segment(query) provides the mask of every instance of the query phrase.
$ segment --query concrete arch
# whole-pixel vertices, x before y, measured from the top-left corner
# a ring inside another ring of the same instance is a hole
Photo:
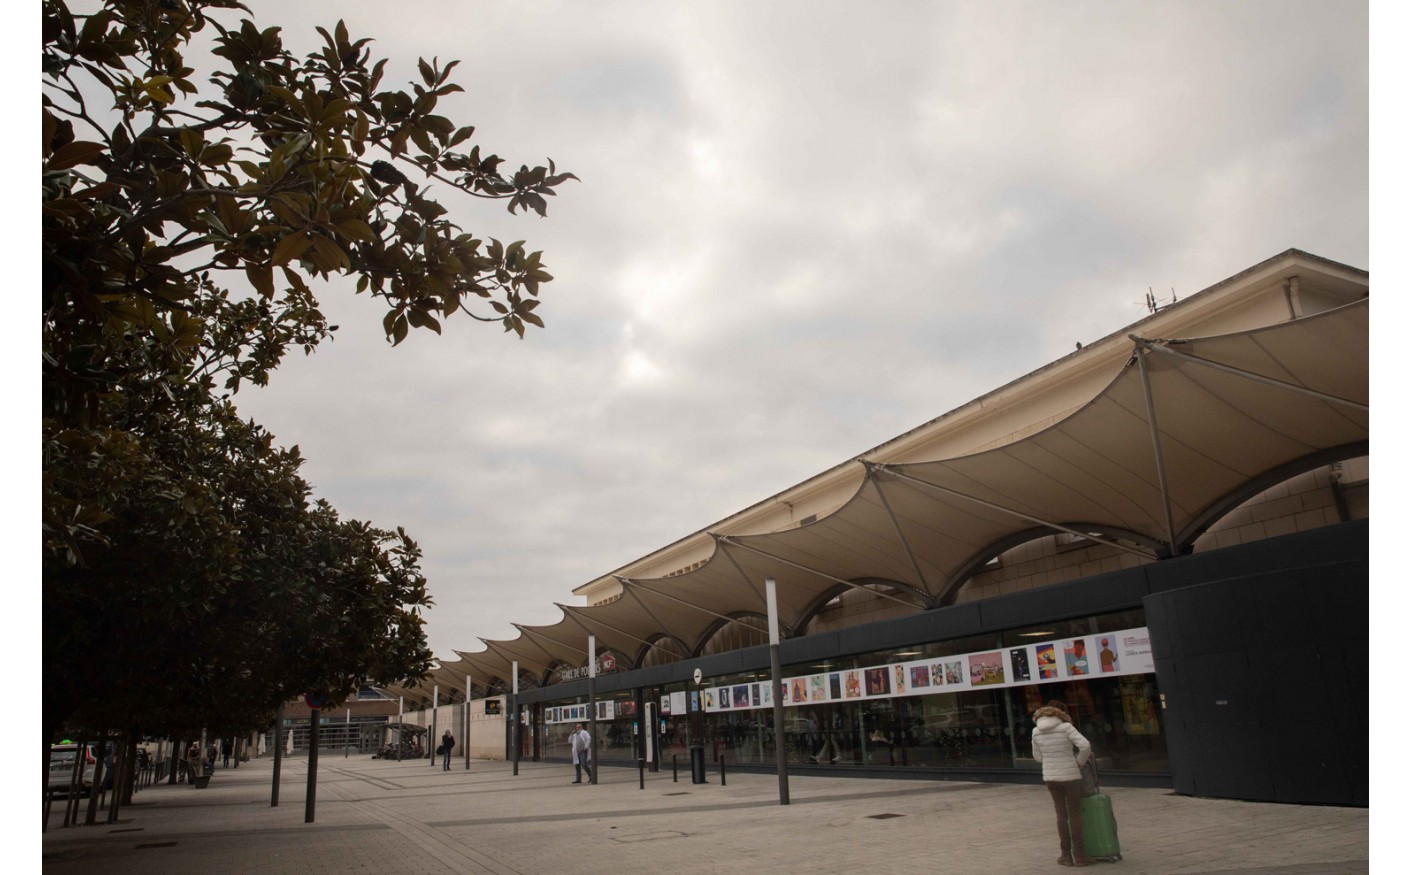
[[[1189,523],[1184,530],[1177,534],[1178,555],[1188,552],[1196,540],[1218,521],[1255,496],[1283,482],[1312,470],[1341,461],[1369,455],[1369,441],[1358,441],[1313,453],[1263,473],[1212,503]]]
[[[645,661],[656,645],[662,642],[673,642],[677,648],[664,648],[668,650],[674,650],[678,655],[678,659],[688,658],[689,650],[685,643],[669,633],[661,632],[648,636],[647,642],[639,647],[634,654],[633,668],[644,667]]]
[[[729,615],[729,619],[717,619],[707,626],[694,646],[690,647],[688,654],[688,658],[695,658],[703,655],[705,649],[715,636],[734,619],[756,619],[767,625],[767,616],[757,611],[738,611]],[[768,635],[766,629],[764,635]]]
[[[964,585],[992,559],[1022,544],[1045,537],[1060,534],[1060,530],[1047,526],[1040,525],[1027,528],[994,541],[972,554],[951,576],[936,598],[934,607],[942,607],[951,605]],[[1152,551],[1152,557],[1166,546],[1161,542],[1145,534],[1133,530],[1105,525],[1080,522],[1061,522],[1057,524],[1076,530],[1129,541],[1148,548]]]
[[[900,594],[920,595],[924,599],[924,594],[919,592],[912,586],[885,578],[857,578],[845,583],[840,583],[819,594],[802,612],[791,637],[798,637],[804,635],[809,626],[823,608],[836,597],[859,586],[881,586]],[[917,611],[924,609],[917,605]]]

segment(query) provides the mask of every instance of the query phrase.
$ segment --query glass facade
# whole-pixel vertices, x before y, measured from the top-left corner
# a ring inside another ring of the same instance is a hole
[[[1063,700],[1078,729],[1092,742],[1103,772],[1167,772],[1169,763],[1154,674],[1131,674],[982,689],[846,701],[785,704],[782,736],[789,763],[841,767],[996,769],[1038,770],[1031,751],[1032,712],[1050,699]],[[773,708],[654,715],[655,726],[643,729],[633,700],[625,714],[621,706],[634,695],[614,692],[616,719],[599,723],[598,755],[605,760],[632,760],[641,755],[640,732],[657,731],[663,765],[675,754],[685,763],[692,736],[698,731],[709,762],[770,765],[776,761]],[[1133,610],[977,636],[833,658],[822,662],[784,666],[785,678],[983,651],[1022,647],[1035,641],[1088,636],[1143,626],[1144,612]],[[549,756],[568,756],[566,739],[572,723],[548,724],[545,735],[553,741],[543,752]],[[693,697],[692,684],[642,689],[642,701],[657,704],[677,692],[677,699]],[[767,670],[707,679],[706,685],[717,689],[769,680]]]

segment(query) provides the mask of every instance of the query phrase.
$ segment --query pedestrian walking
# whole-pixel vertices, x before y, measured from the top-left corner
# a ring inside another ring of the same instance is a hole
[[[221,740],[221,745],[220,749],[223,763],[223,768],[229,768],[231,756],[233,751],[233,739],[226,738]]]
[[[574,784],[582,783],[583,772],[587,770],[589,782],[592,780],[591,765],[591,737],[582,723],[577,723],[575,730],[570,736],[570,741],[573,763],[575,767],[575,776]]]
[[[1036,726],[1032,735],[1033,756],[1042,766],[1043,779],[1054,803],[1061,854],[1057,862],[1064,866],[1084,867],[1092,862],[1085,852],[1082,815],[1083,785],[1081,768],[1091,756],[1091,746],[1087,739],[1074,727],[1063,703],[1053,699],[1034,712]]]
[[[455,739],[449,730],[446,730],[441,739],[440,751],[443,758],[443,770],[450,771],[450,762],[453,749],[455,745]]]

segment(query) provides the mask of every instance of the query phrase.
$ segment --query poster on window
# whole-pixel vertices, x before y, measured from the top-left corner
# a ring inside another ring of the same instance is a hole
[[[1148,629],[1142,628],[1113,633],[1109,636],[1119,643],[1120,660],[1124,663],[1115,671],[1120,674],[1154,673],[1154,662]]]
[[[1149,630],[1142,627],[979,652],[934,657],[925,660],[843,669],[835,672],[786,678],[781,681],[782,703],[792,706],[873,698],[918,696],[980,688],[1039,684],[1071,679],[1144,675],[1155,672]],[[772,708],[772,681],[703,688],[703,710],[710,712]],[[661,697],[661,715],[683,715],[700,706],[700,692],[691,689]],[[587,705],[574,705],[546,709],[547,722],[585,720]],[[634,703],[617,704],[599,703],[599,719],[625,715]],[[609,707],[603,718],[602,705]]]

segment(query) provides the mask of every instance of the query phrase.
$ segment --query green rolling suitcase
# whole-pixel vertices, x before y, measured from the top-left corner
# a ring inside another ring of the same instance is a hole
[[[1083,837],[1085,855],[1093,859],[1108,862],[1116,862],[1122,858],[1116,822],[1110,797],[1101,791],[1097,783],[1095,766],[1090,759],[1084,771],[1090,767],[1090,792],[1084,796],[1081,806],[1083,821]],[[1084,781],[1089,777],[1084,773]]]
[[[1119,861],[1122,857],[1115,818],[1113,812],[1111,800],[1107,794],[1101,792],[1083,798],[1082,805],[1083,827],[1082,831],[1086,855],[1091,858],[1108,862]]]

